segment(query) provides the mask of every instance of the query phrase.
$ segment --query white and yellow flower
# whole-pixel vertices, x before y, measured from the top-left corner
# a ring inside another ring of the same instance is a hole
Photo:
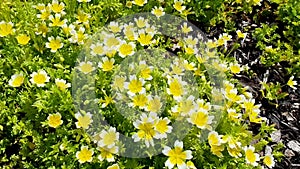
[[[115,146],[116,140],[117,142],[119,138],[119,134],[116,130],[116,128],[112,127],[111,127],[107,130],[102,130],[100,134],[101,139],[100,140],[98,143],[98,146],[104,147],[111,148]]]
[[[259,154],[255,153],[255,148],[252,146],[247,146],[249,147],[244,147],[244,148],[246,163],[250,164],[254,166],[256,166],[259,164],[257,163],[259,160]]]
[[[65,5],[63,2],[60,2],[59,4],[58,0],[53,0],[51,5],[50,6],[51,10],[55,13],[59,13],[63,15],[65,15],[64,9]]]
[[[127,43],[124,41],[122,41],[120,47],[119,45],[118,53],[119,51],[119,56],[123,58],[125,58],[127,56],[132,56],[134,54],[134,50],[136,45],[132,42]]]
[[[153,14],[158,18],[165,15],[164,9],[162,7],[158,7],[156,6],[152,9],[151,13]]]
[[[241,113],[237,113],[236,110],[236,109],[229,108],[228,110],[227,108],[227,111],[229,119],[234,120],[232,121],[238,122],[240,119],[242,115]]]
[[[298,89],[295,87],[297,85],[297,81],[292,80],[294,79],[294,76],[291,76],[288,81],[287,84],[288,86],[294,89]]]
[[[92,62],[88,61],[86,62],[80,62],[78,67],[77,68],[82,72],[85,74],[87,74],[95,70],[95,66],[94,68]]]
[[[187,84],[186,82],[182,80],[180,76],[175,75],[172,77],[168,78],[168,85],[167,92],[170,96],[171,94],[175,100],[180,100],[185,93],[185,87]]]
[[[88,147],[89,146],[81,146],[81,150],[76,152],[76,158],[78,159],[79,163],[91,162],[93,159],[93,154],[94,154],[93,150],[89,150]]]
[[[92,0],[76,0],[80,3],[84,2],[87,3],[91,1]]]
[[[80,10],[79,9],[77,16],[76,14],[77,21],[75,22],[79,24],[80,23],[86,24],[85,25],[89,23],[89,19],[91,16],[91,15],[84,12]]]
[[[48,42],[46,42],[46,47],[52,50],[51,51],[51,52],[55,52],[59,49],[63,47],[63,43],[61,42],[61,38],[59,37],[54,38],[53,36],[52,36],[48,38]]]
[[[71,87],[71,83],[67,83],[66,80],[62,79],[60,79],[56,78],[55,81],[56,86],[61,90],[64,90]]]
[[[112,85],[112,88],[115,89],[123,90],[124,88],[124,83],[126,80],[126,78],[122,76],[116,75],[114,78]]]
[[[19,87],[23,84],[24,80],[25,79],[23,74],[21,72],[20,74],[16,74],[12,75],[10,80],[9,81],[9,85],[12,87]]]
[[[49,82],[50,77],[47,74],[44,70],[39,70],[38,72],[34,72],[30,75],[31,77],[30,81],[32,84],[36,84],[38,88],[39,87],[44,87],[45,85],[45,83]]]
[[[164,118],[160,118],[156,120],[154,128],[158,133],[156,134],[155,138],[159,139],[163,138],[167,138],[167,134],[172,132],[173,127],[168,125],[171,121],[166,117]]]
[[[241,72],[242,70],[240,64],[236,63],[232,64],[234,63],[230,63],[229,66],[229,68],[233,74],[237,74]]]
[[[140,118],[140,120],[135,120],[137,121],[133,122],[134,127],[139,130],[131,137],[134,139],[134,142],[139,142],[137,141],[144,140],[145,142],[145,144],[148,148],[151,144],[151,146],[154,146],[153,138],[157,137],[157,133],[154,128],[157,115],[154,113],[150,113],[148,117],[145,113],[143,113]]]
[[[201,109],[195,112],[192,112],[190,116],[187,120],[191,123],[197,126],[198,128],[203,129],[207,129],[211,130],[212,129],[211,125],[213,121],[214,117],[215,116],[209,116],[208,112],[206,110],[202,109],[201,111]]]
[[[191,95],[187,99],[183,99],[178,102],[177,105],[176,105],[173,107],[171,109],[172,112],[177,112],[181,114],[182,116],[186,116],[194,112],[197,107],[195,106],[197,106],[195,102],[195,97]]]
[[[163,106],[161,100],[159,96],[154,96],[153,98],[150,94],[148,97],[148,102],[146,107],[145,110],[153,113],[158,113],[162,107]]]
[[[133,102],[129,103],[129,106],[133,107],[137,107],[141,109],[147,108],[146,107],[148,102],[148,98],[146,94],[137,94],[131,97],[132,101]]]
[[[180,169],[187,168],[186,160],[188,160],[192,159],[192,151],[188,150],[184,151],[183,146],[183,142],[181,141],[176,140],[174,146],[174,147],[172,150],[170,147],[166,146],[164,148],[162,152],[163,152],[163,154],[169,157],[167,161],[165,162],[165,166],[169,168],[174,168],[174,166],[176,166]]]
[[[51,127],[56,128],[62,124],[63,124],[63,120],[61,120],[61,114],[59,113],[55,113],[57,114],[52,114],[48,115],[47,119],[48,121],[48,125]]]
[[[47,7],[39,12],[42,12],[39,14],[37,14],[37,18],[41,19],[43,21],[48,20],[51,14],[50,8],[48,7]]]
[[[101,161],[104,161],[105,160],[109,162],[113,162],[115,161],[114,154],[117,154],[119,150],[120,149],[116,146],[114,146],[110,148],[106,147],[100,147],[98,148],[100,151],[101,152],[99,156],[98,155],[98,159]]]
[[[75,30],[75,26],[72,24],[69,25],[65,24],[63,26],[62,24],[62,29],[64,33],[68,36],[72,34]]]
[[[121,32],[121,31],[123,27],[122,25],[121,25],[117,22],[112,21],[112,22],[109,23],[108,27],[111,32],[116,33]]]
[[[153,34],[146,33],[144,30],[140,30],[139,33],[139,37],[138,35],[137,41],[143,46],[147,46],[153,43],[152,37],[153,39]]]
[[[104,55],[106,52],[106,48],[103,46],[104,45],[98,42],[95,44],[93,44],[90,46],[91,52],[92,55],[95,56],[99,55],[100,56]]]
[[[61,20],[61,14],[55,14],[54,16],[52,15],[49,16],[49,20],[52,22],[48,25],[51,27],[52,27],[56,26],[61,27],[67,23],[67,19]]]
[[[72,30],[71,35],[72,33],[72,37],[70,38],[69,39],[70,42],[73,43],[77,43],[81,45],[84,44],[84,40],[88,38],[88,34],[85,33],[85,29],[84,27],[80,27],[78,31]]]
[[[144,79],[140,78],[139,79],[134,75],[130,75],[129,80],[131,81],[129,82],[124,82],[124,88],[127,89],[128,89],[128,94],[132,96],[139,93],[140,94],[146,93],[144,92],[146,91],[145,88],[143,86],[145,83]]]
[[[267,153],[269,154],[266,154],[263,160],[263,163],[269,168],[273,168],[275,165],[275,161],[273,155],[271,153]]]
[[[174,2],[173,7],[179,12],[184,12],[182,11],[186,9],[186,6],[183,6],[184,1],[182,0],[174,0]]]
[[[238,37],[239,38],[243,39],[246,38],[247,34],[248,33],[243,33],[239,30],[237,30],[236,33]]]
[[[187,25],[187,24],[185,21],[182,26],[181,24],[181,31],[186,34],[192,31],[193,31],[192,27]]]
[[[110,58],[104,57],[103,56],[102,60],[103,61],[98,63],[98,67],[102,69],[104,71],[109,71],[113,70],[114,66],[114,62],[115,62],[114,58],[108,59]]]
[[[75,118],[77,119],[77,122],[75,123],[77,128],[79,128],[88,129],[90,124],[93,122],[92,118],[92,114],[89,113],[91,112],[88,112],[84,115],[83,115],[79,112],[75,114]]]
[[[138,18],[134,18],[134,20],[138,28],[142,28],[146,27],[147,23],[148,23],[148,19],[143,18],[145,17],[140,17]]]

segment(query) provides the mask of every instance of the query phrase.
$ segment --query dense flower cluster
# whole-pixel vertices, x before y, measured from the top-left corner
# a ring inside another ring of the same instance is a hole
[[[34,16],[34,24],[29,24],[33,28],[20,28],[22,21],[0,16],[0,52],[12,50],[11,46],[22,56],[6,61],[13,63],[13,70],[0,72],[5,77],[1,83],[9,90],[6,94],[17,98],[14,107],[19,114],[15,116],[15,111],[9,119],[16,126],[11,130],[15,134],[26,133],[26,148],[22,147],[21,153],[33,153],[45,151],[45,153],[63,161],[60,165],[66,168],[97,166],[109,169],[127,168],[126,162],[136,168],[143,168],[135,161],[130,163],[128,158],[119,156],[127,150],[121,141],[121,133],[146,148],[155,148],[158,144],[162,147],[160,154],[149,167],[158,167],[190,169],[212,166],[209,162],[214,162],[221,167],[226,168],[226,166],[245,168],[265,167],[274,168],[279,148],[267,146],[269,142],[268,134],[275,129],[263,115],[261,105],[257,103],[249,87],[243,87],[230,77],[246,73],[249,67],[234,59],[215,60],[218,54],[229,51],[232,44],[243,46],[251,35],[245,30],[235,30],[235,32],[224,32],[214,39],[204,40],[202,34],[198,33],[194,26],[187,21],[176,23],[176,31],[182,38],[175,40],[161,34],[161,28],[153,24],[153,18],[160,20],[170,13],[183,17],[194,13],[187,0],[175,0],[151,2],[146,0],[137,0],[127,1],[122,4],[111,2],[111,6],[89,0],[66,1],[53,0],[48,3],[36,3],[28,13]],[[115,21],[105,20],[105,17],[95,12],[99,9],[113,13],[118,6],[130,11],[147,10],[152,17],[139,16],[126,23]],[[83,95],[86,90],[96,89],[99,112],[79,110],[74,111],[71,94],[82,94],[80,106],[84,107],[94,101]],[[183,140],[174,139],[170,146],[166,142],[177,129],[174,123],[180,119],[193,127]],[[96,85],[92,87],[85,85],[78,91],[71,91],[71,86],[81,85],[70,82],[75,76],[87,78],[92,74],[96,74]],[[166,58],[162,61],[147,52],[139,52],[158,48],[170,50],[179,56],[168,56],[166,50],[158,54]],[[227,75],[220,82],[223,88],[217,88],[210,76],[213,71]],[[298,89],[297,77],[291,76],[285,84],[293,90]],[[103,119],[112,122],[114,127],[93,128]],[[126,113],[126,120],[120,118],[116,105],[122,105]],[[107,24],[99,33],[96,39],[89,40],[101,24]],[[250,4],[254,6],[262,5],[262,0],[251,0]],[[251,128],[254,124],[263,128],[257,133]],[[83,58],[76,58],[80,50],[86,51]],[[54,168],[56,164],[47,161],[47,166]],[[233,4],[243,4],[243,0],[234,0]],[[18,124],[17,120],[25,118],[27,122]],[[40,148],[42,142],[46,142],[45,148]],[[122,65],[123,60],[128,62],[127,66]],[[38,128],[41,123],[41,129],[30,131],[31,129]],[[106,23],[98,24],[100,18]],[[43,157],[45,161],[54,159]],[[8,99],[4,106],[13,99]],[[27,57],[33,61],[26,61]],[[5,65],[1,60],[0,65]],[[155,62],[160,62],[159,67]],[[24,130],[28,124],[28,130]],[[5,67],[10,69],[11,65]]]

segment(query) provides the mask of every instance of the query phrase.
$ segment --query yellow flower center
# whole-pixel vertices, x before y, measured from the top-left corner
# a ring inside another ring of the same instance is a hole
[[[46,76],[43,74],[38,74],[40,73],[36,74],[33,78],[33,81],[37,84],[44,84],[46,81]]]

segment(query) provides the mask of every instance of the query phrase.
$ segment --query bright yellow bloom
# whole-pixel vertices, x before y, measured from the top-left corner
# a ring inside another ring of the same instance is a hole
[[[93,158],[93,154],[94,154],[93,150],[89,150],[88,147],[89,146],[82,146],[80,151],[76,152],[76,157],[80,163],[91,162]]]
[[[105,54],[105,49],[103,45],[99,43],[95,43],[97,44],[93,44],[90,46],[91,52],[92,55],[95,56],[99,55],[100,56]]]
[[[219,157],[220,158],[224,157],[223,156],[222,152],[225,148],[224,145],[219,145],[221,146],[211,146],[211,150],[212,154],[213,154]]]
[[[44,70],[39,70],[38,72],[34,72],[30,75],[31,77],[30,81],[31,81],[32,84],[36,84],[38,88],[39,87],[44,87],[46,82],[49,82],[50,77],[47,74]]]
[[[184,86],[188,84],[187,83],[181,80],[181,78],[175,75],[174,78],[170,78],[168,79],[168,83],[169,87],[167,88],[167,92],[169,95],[173,95],[174,99],[178,99],[177,100],[181,98],[184,94],[185,93]]]
[[[119,50],[119,53],[120,57],[125,58],[126,56],[130,56],[134,54],[135,44],[132,42],[128,43],[124,42],[120,45],[118,52]]]
[[[254,166],[257,166],[258,165],[257,161],[259,161],[259,154],[255,153],[253,152],[255,152],[255,148],[252,146],[248,146],[250,147],[245,147],[244,149],[245,153],[246,163],[250,164]]]
[[[133,0],[133,4],[140,6],[144,6],[147,2],[147,0]]]
[[[89,18],[92,17],[88,14],[83,12],[84,11],[79,11],[76,18],[77,18],[77,19],[76,23],[80,23],[87,24],[89,23]]]
[[[206,129],[206,128],[210,130],[211,128],[210,123],[211,125],[213,118],[214,120],[214,116],[209,116],[207,112],[205,111],[207,110],[201,110],[197,112],[193,112],[188,119],[189,122],[196,125],[198,128],[202,129]]]
[[[297,81],[292,80],[294,79],[294,76],[291,76],[288,81],[287,84],[288,86],[294,89],[298,89],[295,87],[297,85]]]
[[[131,75],[129,79],[130,81],[131,82],[126,82],[124,83],[124,87],[129,90],[128,93],[128,94],[133,95],[137,94],[138,93],[142,94],[145,93],[145,88],[143,86],[144,82],[145,83],[143,79],[140,78],[139,80],[136,76]]]
[[[134,142],[137,142],[141,140],[144,140],[147,147],[151,146],[150,145],[154,146],[153,137],[154,139],[157,135],[157,133],[154,128],[155,124],[155,121],[157,117],[155,113],[150,113],[150,115],[148,116],[144,113],[143,113],[140,118],[140,120],[136,120],[133,124],[137,130],[139,131],[132,136],[132,137],[134,140]]]
[[[57,0],[53,0],[51,6],[50,4],[51,10],[55,13],[61,13],[63,16],[65,14],[64,9],[65,5],[62,1],[60,4]]]
[[[232,73],[237,74],[241,72],[241,68],[239,64],[235,63],[237,64],[232,64],[232,62],[229,66],[230,69]]]
[[[23,35],[18,35],[16,38],[19,44],[24,45],[28,44],[28,43],[30,39],[30,37],[26,35],[22,34]]]
[[[114,64],[115,60],[113,58],[109,59],[107,57],[103,57],[102,60],[103,61],[98,63],[98,67],[99,67],[104,71],[109,71],[113,70],[114,66]]]
[[[3,37],[13,34],[15,30],[13,28],[14,24],[11,22],[5,23],[7,22],[1,21],[0,24],[0,37]]]
[[[62,124],[63,122],[61,119],[61,114],[59,113],[55,113],[57,114],[50,114],[47,119],[48,121],[48,125],[51,127],[56,128]]]
[[[55,14],[55,16],[51,15],[50,14],[49,18],[52,23],[49,24],[50,27],[52,27],[56,26],[61,27],[66,24],[67,20],[66,19],[62,20],[61,19],[61,15],[59,14]]]
[[[223,142],[221,138],[221,134],[220,136],[217,132],[214,131],[211,131],[208,135],[208,142],[210,146],[220,146]]]
[[[48,20],[49,16],[50,18],[51,13],[49,7],[44,8],[46,9],[41,10],[41,14],[37,14],[37,18],[39,18],[44,21],[47,20]]]
[[[183,0],[174,0],[174,2],[173,6],[177,11],[182,12],[184,9],[185,11],[186,6],[182,6],[183,4]]]
[[[137,40],[142,46],[146,46],[151,44],[152,42],[152,38],[153,36],[149,34],[144,33],[140,33],[138,39]]]
[[[49,29],[46,23],[44,22],[42,22],[42,23],[36,26],[36,30],[35,34],[37,35],[41,35],[40,34],[44,37],[46,37],[46,33],[49,32]]]
[[[61,90],[64,90],[72,86],[71,85],[70,83],[66,83],[66,80],[60,79],[55,79],[55,83],[57,87]]]
[[[130,106],[137,107],[141,108],[141,109],[146,107],[146,105],[148,101],[148,99],[146,95],[144,94],[139,94],[134,96],[133,95],[132,102],[131,104],[130,102]]]
[[[183,142],[176,140],[174,146],[174,147],[172,150],[170,147],[166,146],[164,148],[162,152],[163,152],[163,154],[169,157],[167,161],[165,162],[165,166],[169,168],[173,168],[176,164],[178,168],[187,168],[187,164],[185,162],[186,160],[190,160],[193,156],[192,155],[192,151],[188,150],[184,151],[183,148]]]
[[[18,87],[22,85],[24,81],[24,77],[22,73],[20,74],[14,74],[9,81],[9,85],[13,87]]]
[[[46,43],[46,47],[51,49],[51,52],[55,53],[57,50],[63,47],[63,43],[61,42],[61,38],[59,37],[54,38],[53,36],[52,36],[48,38],[48,42]]]
[[[276,165],[275,164],[274,158],[272,154],[266,154],[264,158],[263,163],[270,168],[272,168]]]
[[[92,114],[89,113],[91,112],[89,112],[82,116],[79,112],[75,114],[75,117],[78,121],[75,123],[77,128],[79,128],[88,129],[90,124],[93,122],[92,118]]]
[[[238,31],[236,31],[238,38],[240,38],[244,39],[246,37],[246,33],[242,33],[239,29]]]
[[[81,3],[82,2],[87,2],[85,3],[92,1],[90,0],[76,0]]]
[[[172,127],[168,125],[171,121],[166,117],[162,119],[163,118],[161,118],[157,120],[156,121],[154,128],[158,133],[156,137],[155,135],[155,138],[167,138],[167,133],[171,133],[172,129]]]

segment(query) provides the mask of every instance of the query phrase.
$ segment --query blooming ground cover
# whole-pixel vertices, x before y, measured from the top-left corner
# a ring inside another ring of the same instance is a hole
[[[0,155],[0,168],[106,168],[110,169],[129,168],[200,168],[209,169],[240,168],[244,169],[261,168],[299,168],[300,142],[299,110],[300,38],[300,3],[295,0],[211,0],[207,1],[189,0],[50,0],[36,1],[2,0],[0,7]]]

